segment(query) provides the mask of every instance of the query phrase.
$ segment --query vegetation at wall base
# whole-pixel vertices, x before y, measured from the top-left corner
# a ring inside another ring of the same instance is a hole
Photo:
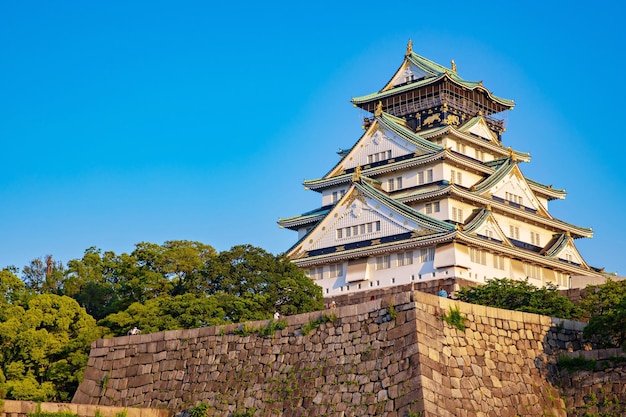
[[[558,357],[557,363],[557,367],[561,370],[566,370],[570,372],[575,372],[583,370],[588,371],[592,371],[596,370],[597,361],[587,359],[582,356],[571,357],[563,355]]]
[[[193,407],[188,410],[189,414],[189,417],[206,417],[208,411],[211,407],[209,403],[200,402]]]
[[[78,415],[69,411],[60,411],[52,412],[42,411],[41,409],[41,405],[39,402],[37,405],[36,411],[31,413],[27,413],[27,417],[78,417]]]

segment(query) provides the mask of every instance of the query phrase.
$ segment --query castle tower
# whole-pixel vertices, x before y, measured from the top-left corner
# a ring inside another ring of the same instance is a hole
[[[548,201],[565,198],[565,192],[525,177],[519,165],[530,161],[530,155],[504,146],[501,141],[505,126],[498,115],[513,108],[514,101],[495,96],[479,82],[466,81],[458,75],[454,61],[446,68],[414,53],[410,41],[402,65],[379,92],[351,99],[353,104],[370,113],[363,126],[365,132],[350,149],[339,151],[340,161],[321,178],[303,182],[305,187],[321,194],[321,207],[293,217],[279,219],[279,225],[298,232],[298,241],[286,252],[289,257],[323,288],[325,296],[441,278],[454,278],[478,282],[493,278],[527,279],[538,287],[551,283],[561,288],[571,288],[570,276],[588,276],[604,282],[602,271],[587,264],[575,246],[575,239],[592,237],[591,229],[569,224],[549,214]]]

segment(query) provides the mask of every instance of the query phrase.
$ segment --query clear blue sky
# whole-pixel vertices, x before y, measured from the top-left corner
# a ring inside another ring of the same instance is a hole
[[[351,146],[361,134],[362,113],[349,103],[350,98],[380,90],[401,63],[408,38],[413,39],[414,51],[446,66],[454,58],[461,77],[480,81],[495,94],[516,100],[517,107],[506,115],[505,146],[532,153],[532,162],[521,166],[526,176],[568,191],[567,200],[551,202],[550,212],[567,222],[595,229],[595,238],[576,241],[588,263],[626,275],[624,244],[626,198],[624,190],[626,143],[623,131],[625,13],[619,2],[521,2],[511,7],[508,2],[395,2],[308,2],[108,1],[23,1],[0,1],[0,203],[0,266],[25,266],[31,259],[49,254],[64,262],[81,256],[90,245],[119,253],[132,251],[135,243],[180,239],[201,241],[222,250],[247,242],[278,254],[295,243],[296,233],[278,228],[275,221],[319,206],[319,194],[303,190],[302,180],[321,177],[337,160],[336,150]]]

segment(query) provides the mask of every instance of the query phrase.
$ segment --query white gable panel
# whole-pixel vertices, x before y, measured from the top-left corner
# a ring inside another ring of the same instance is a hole
[[[391,210],[377,201],[363,195],[353,190],[350,196],[338,204],[304,243],[303,250],[307,251],[344,245],[350,243],[400,234],[415,231],[419,233],[429,233],[413,220],[405,217]]]
[[[495,196],[507,201],[516,203],[522,206],[528,207],[541,212],[547,213],[546,209],[541,204],[539,200],[537,199],[525,180],[515,171],[518,169],[513,169],[510,173],[497,184],[491,188],[490,193]]]
[[[468,133],[469,132],[476,135],[491,141],[496,139],[496,135],[490,130],[484,120],[480,118],[480,121],[473,126],[468,129]]]
[[[423,153],[423,151],[418,149],[415,144],[401,137],[393,132],[378,125],[376,128],[370,130],[350,153],[346,158],[343,165],[343,169],[348,169],[353,168],[392,158],[395,158],[409,154],[418,153]]]
[[[558,258],[566,261],[580,265],[585,265],[585,263],[577,249],[574,244],[570,241],[556,256]]]
[[[405,63],[396,74],[395,74],[390,83],[392,86],[396,86],[404,84],[408,82],[417,80],[426,76],[429,75],[428,73],[411,63],[405,61]]]
[[[503,242],[507,242],[507,239],[504,234],[502,230],[492,215],[489,218],[485,220],[483,224],[477,229],[475,233],[482,236],[486,237],[490,239],[497,240]]]

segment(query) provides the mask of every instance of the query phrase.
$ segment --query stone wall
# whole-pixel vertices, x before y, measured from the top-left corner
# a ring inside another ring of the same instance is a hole
[[[158,333],[99,340],[93,344],[85,377],[73,399],[74,403],[136,407],[165,407],[177,413],[201,401],[210,404],[208,416],[224,416],[253,411],[255,416],[377,416],[400,417],[418,416],[469,417],[566,416],[565,403],[558,392],[555,362],[559,354],[584,348],[580,337],[581,323],[463,303],[416,291],[384,296],[371,301],[286,318],[284,329],[266,331],[269,321]],[[467,327],[463,331],[455,326],[461,322]],[[444,315],[452,318],[450,324],[441,319]]]
[[[117,417],[121,416],[130,417],[170,417],[173,413],[166,409],[130,408],[107,406],[59,403],[37,403],[30,401],[22,401],[0,400],[0,417],[27,417],[28,414],[36,412],[38,408],[44,412],[70,412],[80,417],[94,417],[97,413],[102,417]]]
[[[342,306],[359,304],[374,300],[383,298],[387,299],[395,295],[414,291],[418,291],[436,295],[439,289],[442,288],[446,290],[448,294],[451,294],[459,288],[471,285],[475,285],[475,283],[460,279],[448,278],[450,279],[441,279],[421,281],[417,281],[410,284],[397,285],[389,287],[355,292],[324,298],[325,305],[328,309],[333,301],[336,306]]]
[[[620,417],[626,415],[626,357],[621,349],[604,349],[566,353],[562,355],[579,361],[575,364],[584,369],[578,370],[561,367],[559,374],[559,381],[568,412],[568,416],[573,417],[611,416]]]

